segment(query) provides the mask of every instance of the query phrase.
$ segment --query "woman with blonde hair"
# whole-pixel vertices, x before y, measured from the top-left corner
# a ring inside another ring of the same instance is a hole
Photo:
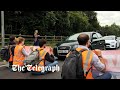
[[[41,35],[38,35],[38,30],[35,30],[34,35],[35,39],[34,40],[34,46],[39,46],[39,39],[37,38]]]
[[[19,37],[15,39],[16,45],[15,49],[14,50],[14,56],[13,61],[13,65],[22,66],[24,66],[24,62],[23,61],[25,60],[25,56],[26,57],[30,54],[28,53],[27,53],[24,47],[26,46],[24,45],[25,39],[23,37]]]

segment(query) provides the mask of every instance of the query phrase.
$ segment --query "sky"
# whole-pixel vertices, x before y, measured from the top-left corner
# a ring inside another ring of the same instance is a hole
[[[116,25],[120,25],[120,11],[94,11],[97,12],[97,17],[98,21],[101,26],[110,25],[114,23],[116,23]]]

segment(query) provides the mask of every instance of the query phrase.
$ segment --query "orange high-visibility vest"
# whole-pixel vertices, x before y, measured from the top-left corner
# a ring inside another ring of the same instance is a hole
[[[93,57],[93,52],[89,50],[86,50],[86,51],[82,52],[83,70],[84,70],[84,76],[86,77],[86,79],[95,79],[93,78],[92,73],[90,68],[93,67],[91,66],[91,62]],[[79,52],[80,50],[82,50],[82,48],[76,48],[76,50]],[[87,76],[86,76],[86,72],[89,70],[89,72],[88,73]],[[70,53],[68,53],[66,57],[68,57]],[[90,70],[89,69],[90,69]]]
[[[42,66],[43,68],[45,65],[45,60],[46,62],[45,57],[46,53],[47,53],[44,49],[40,48],[38,49],[39,51],[39,59],[41,60],[39,64],[37,66],[37,70],[35,67],[34,70],[35,71],[39,72],[42,71]],[[40,67],[41,67],[41,68],[40,68]],[[39,68],[39,69],[38,69],[38,68]]]
[[[25,61],[25,54],[24,56],[22,52],[23,46],[19,45],[16,45],[15,49],[14,50],[13,65],[17,65],[22,66],[23,64],[24,59]]]

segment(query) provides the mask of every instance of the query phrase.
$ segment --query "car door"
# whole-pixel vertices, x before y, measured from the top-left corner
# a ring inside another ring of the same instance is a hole
[[[104,50],[105,48],[105,40],[101,39],[101,35],[99,35],[96,33],[92,33],[92,41],[91,45],[92,49],[99,49]]]

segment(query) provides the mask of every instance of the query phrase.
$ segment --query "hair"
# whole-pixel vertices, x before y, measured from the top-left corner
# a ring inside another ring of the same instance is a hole
[[[26,40],[22,37],[19,37],[15,39],[16,44],[20,44],[22,42]]]
[[[46,44],[47,41],[45,39],[41,39],[40,41],[39,39],[39,46],[41,47],[45,44]]]
[[[81,45],[86,45],[89,39],[89,36],[86,34],[80,34],[77,39],[80,46]]]
[[[38,29],[37,31],[36,29],[34,33],[38,33]]]
[[[9,40],[12,41],[16,40],[15,39],[15,36],[10,36]]]

